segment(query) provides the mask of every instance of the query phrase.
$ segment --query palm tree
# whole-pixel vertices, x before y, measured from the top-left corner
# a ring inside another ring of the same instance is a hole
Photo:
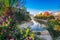
[[[23,5],[24,7],[24,0],[0,0],[0,16],[3,12],[4,11],[8,11],[12,9],[13,7],[17,8],[19,5],[20,9]]]

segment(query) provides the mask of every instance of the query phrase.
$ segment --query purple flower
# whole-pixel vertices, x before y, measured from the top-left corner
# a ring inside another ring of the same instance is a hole
[[[16,34],[16,30],[14,30],[15,35]]]

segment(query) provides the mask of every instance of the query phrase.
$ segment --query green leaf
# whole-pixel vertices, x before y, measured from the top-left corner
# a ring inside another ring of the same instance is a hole
[[[8,7],[9,7],[9,1],[11,0],[4,0],[5,6]]]
[[[12,7],[17,5],[15,4],[17,4],[19,0],[10,0],[10,6]]]

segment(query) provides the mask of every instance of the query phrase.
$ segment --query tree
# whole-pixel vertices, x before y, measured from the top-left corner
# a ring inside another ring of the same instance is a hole
[[[60,26],[57,21],[58,20],[53,19],[49,19],[51,20],[48,20],[48,26],[47,30],[49,31],[53,38],[58,38],[56,37],[60,36],[60,35],[59,31],[60,32],[59,28],[60,30]]]
[[[12,39],[17,40],[15,39],[20,40],[20,28],[19,30],[16,26],[16,22],[14,18],[14,13],[17,12],[12,10],[16,8],[17,10],[18,5],[21,5],[19,3],[23,0],[19,1],[21,0],[0,0],[0,5],[1,3],[0,8],[0,18],[1,16],[0,20],[1,18],[2,20],[0,28],[0,40],[8,40]],[[20,18],[20,20],[21,20],[21,19]]]

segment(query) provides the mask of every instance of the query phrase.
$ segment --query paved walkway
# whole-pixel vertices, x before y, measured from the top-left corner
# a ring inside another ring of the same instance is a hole
[[[52,38],[48,31],[49,30],[43,30],[45,31],[40,31],[41,33],[41,35],[35,35],[38,37],[42,39],[48,40],[52,40]],[[30,22],[26,22],[26,23],[20,25],[20,28],[25,28],[29,27],[34,23]]]
[[[52,40],[52,38],[48,31],[46,30],[44,31],[42,31],[40,37],[42,39],[48,40]]]

